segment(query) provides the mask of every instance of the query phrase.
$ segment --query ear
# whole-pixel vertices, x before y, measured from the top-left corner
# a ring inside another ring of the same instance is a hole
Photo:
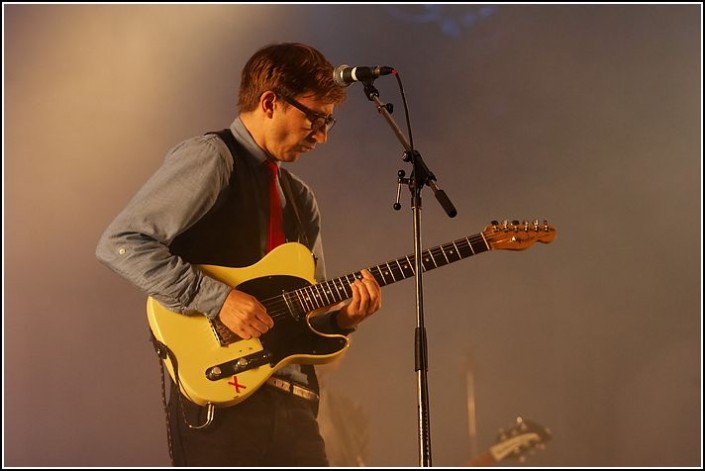
[[[276,94],[272,91],[266,91],[260,96],[260,100],[259,104],[260,108],[265,115],[270,119],[273,115],[274,109],[276,105],[277,99]]]

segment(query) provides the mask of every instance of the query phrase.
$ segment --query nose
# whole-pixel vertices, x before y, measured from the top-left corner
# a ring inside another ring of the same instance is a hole
[[[322,126],[322,127],[315,131],[311,133],[311,137],[319,144],[324,144],[327,140],[328,131],[326,126]]]

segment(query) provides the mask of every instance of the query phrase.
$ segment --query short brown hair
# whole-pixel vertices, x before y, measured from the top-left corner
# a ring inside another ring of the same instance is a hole
[[[269,90],[276,91],[294,97],[310,92],[315,98],[324,102],[338,104],[344,102],[346,95],[346,89],[336,84],[333,79],[333,66],[321,52],[312,47],[298,43],[282,43],[267,46],[256,52],[248,61],[243,69],[240,87],[238,105],[240,112],[249,112],[256,108],[262,93]]]

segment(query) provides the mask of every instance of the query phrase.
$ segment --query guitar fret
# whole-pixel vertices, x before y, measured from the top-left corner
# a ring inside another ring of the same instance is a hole
[[[405,259],[398,259],[397,258],[396,263],[399,268],[402,280],[403,279],[405,279],[409,277],[409,271],[408,264],[403,260]]]
[[[397,265],[398,268],[399,266],[399,275],[403,281],[404,280],[407,278],[406,270],[405,272],[404,267],[399,259],[394,260],[394,261]]]
[[[303,310],[303,305],[301,302],[300,298],[299,298],[297,290],[296,290],[289,293],[290,297],[290,299],[292,299],[292,295],[296,297],[297,306],[301,306],[302,308],[302,312],[304,309]]]
[[[483,238],[476,236],[475,235],[472,239],[471,243],[471,247],[473,251],[473,255],[486,251],[488,248]],[[475,245],[472,245],[474,241]]]
[[[343,300],[345,298],[342,298],[339,290],[335,279],[330,281],[332,282],[337,294],[337,300],[338,302]]]
[[[311,298],[314,305],[316,309],[323,307],[323,305],[320,299],[320,295],[318,295],[311,285],[305,288],[311,293]]]
[[[386,283],[383,277],[380,272],[379,266],[375,266],[368,269],[368,270],[372,275],[380,286],[384,286]]]
[[[298,291],[293,292],[296,296],[295,300],[297,308],[300,310],[300,313],[304,313],[308,311],[307,310],[300,297]]]
[[[341,300],[346,299],[350,296],[350,294],[341,278],[337,278],[336,281],[336,286],[340,286],[339,287],[342,292]]]
[[[447,256],[449,263],[452,263],[459,260],[460,256],[457,251],[457,247],[455,247],[454,242],[453,244],[452,242],[445,245],[446,250],[445,252]]]
[[[305,288],[302,288],[298,291],[300,291],[302,300],[303,300],[306,310],[309,311],[313,310],[314,306],[311,304],[311,300],[309,295],[306,292]]]
[[[309,311],[308,307],[305,303],[305,299],[303,297],[303,293],[299,292],[302,290],[297,290],[293,292],[296,294],[298,301],[301,305],[304,312]]]
[[[351,286],[354,281],[354,275],[346,275],[345,277],[345,281],[347,284],[347,291],[349,291],[351,297],[353,292]],[[353,276],[353,281],[350,281],[349,277],[352,276]]]
[[[413,266],[408,257],[403,257],[405,261],[402,267],[402,268],[405,278],[412,276],[415,274]]]
[[[475,250],[472,244],[472,240],[470,238],[466,238],[469,247],[472,252],[472,255],[475,255]]]
[[[324,288],[325,287],[322,287],[317,290],[318,294],[317,295],[317,299],[319,299],[322,305],[321,307],[327,306],[331,304]],[[316,287],[320,285],[315,285]]]
[[[472,243],[470,239],[468,238],[464,239],[467,241],[468,246],[470,249],[472,253],[472,255],[475,255],[475,251],[472,245]]]
[[[394,262],[397,269],[398,267],[398,273],[401,280],[406,279],[407,276],[403,267],[399,259],[394,260]]]
[[[343,289],[343,290],[348,297],[352,296],[352,290],[350,287],[350,281],[348,281],[348,277],[346,275],[344,278],[340,278],[340,285]]]
[[[328,295],[329,291],[330,293],[327,282],[323,282],[318,285],[316,285],[320,287],[319,289],[322,293],[325,298],[326,305],[328,305],[332,304]]]
[[[485,237],[484,233],[480,232],[476,237],[478,236],[481,237],[482,240],[485,246],[485,248],[481,251],[483,252],[489,250],[490,250],[490,246]]]
[[[446,258],[445,264],[444,261],[440,256],[440,255],[444,255],[441,248],[440,247],[436,247],[429,250],[428,251],[432,256],[434,260],[434,265],[435,263],[436,267],[442,266],[448,263]]]
[[[386,264],[386,265],[389,269],[389,272],[394,282],[398,281],[394,275],[393,269],[390,266],[388,261]]]
[[[432,254],[428,250],[424,253],[428,254],[423,258],[422,262],[427,262],[429,261],[429,257],[434,263],[434,267],[428,267],[428,269],[425,265],[425,263],[422,263],[423,266],[426,271],[430,270],[433,268],[437,268],[437,266],[435,261],[433,258]]]
[[[310,307],[310,311],[316,309],[315,302],[314,304],[314,299],[311,295],[309,291],[309,287],[304,287],[303,290],[303,294],[305,298],[305,299]]]
[[[338,301],[336,297],[336,293],[333,290],[329,281],[325,281],[326,288],[326,292],[328,299],[332,299],[333,301],[328,304],[333,304]]]
[[[472,252],[468,249],[468,245],[466,240],[464,239],[459,239],[455,241],[454,240],[454,244],[457,248],[459,254],[461,258],[466,258],[472,256]]]
[[[352,276],[352,280],[348,280],[348,283],[350,287],[350,292],[352,297],[353,292],[352,287],[352,285],[353,283],[358,280],[358,275],[357,273],[353,273],[348,276]]]
[[[337,291],[340,293],[340,300],[346,299],[347,297],[347,293],[344,288],[343,284],[340,278],[337,278],[333,280],[333,281]]]
[[[406,277],[406,276],[402,267],[398,259],[394,261],[395,262],[399,269],[399,273],[400,273],[402,279],[405,279]]]
[[[403,258],[406,260],[406,266],[407,266],[410,273],[408,276],[414,276],[415,274],[415,267],[414,262],[415,258],[412,256],[407,256]]]
[[[284,300],[285,304],[290,315],[291,316],[296,319],[300,319],[300,315],[303,310],[298,310],[296,305],[292,302],[293,300],[289,293],[284,292],[282,296]]]
[[[325,281],[326,289],[326,294],[328,299],[333,299],[333,302],[330,302],[330,304],[335,304],[333,303],[337,302],[336,295],[333,291],[331,287],[331,285],[329,281]]]
[[[312,286],[312,291],[315,292],[316,298],[320,305],[319,307],[324,307],[330,304],[325,296],[325,292],[324,291],[320,289],[316,289],[318,285],[314,285],[316,286]]]
[[[382,279],[383,283],[383,285],[387,285],[388,283],[388,282],[385,276],[385,270],[381,268],[381,265],[379,265],[376,267]],[[388,270],[387,273],[388,274],[389,274]]]
[[[440,250],[446,261],[446,264],[450,263],[450,262],[444,250],[442,245],[438,247],[440,248]]]

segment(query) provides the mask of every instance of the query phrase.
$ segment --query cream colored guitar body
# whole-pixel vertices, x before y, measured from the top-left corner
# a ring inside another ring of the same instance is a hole
[[[230,406],[241,402],[258,389],[273,373],[292,362],[313,364],[330,362],[348,348],[348,340],[343,335],[325,335],[314,330],[309,323],[310,314],[294,310],[301,318],[297,319],[288,313],[280,312],[288,304],[281,292],[314,284],[314,263],[311,253],[301,244],[289,243],[278,247],[257,263],[246,268],[232,268],[210,265],[198,266],[204,273],[252,295],[263,302],[275,319],[275,326],[260,339],[243,340],[235,336],[233,343],[221,342],[211,321],[201,314],[183,315],[172,312],[150,297],[147,302],[148,321],[154,336],[169,349],[170,354],[164,361],[171,378],[180,385],[182,393],[192,401],[200,405]]]

